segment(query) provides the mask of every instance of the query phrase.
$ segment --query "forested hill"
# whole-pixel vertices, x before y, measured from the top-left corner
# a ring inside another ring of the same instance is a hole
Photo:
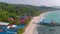
[[[29,6],[31,5],[27,6],[29,5],[24,5],[20,4],[22,5],[13,4],[1,3],[0,4],[0,11],[6,12],[5,11],[9,13],[13,13],[17,15],[22,15],[24,13],[28,13],[33,15],[35,12],[38,12],[37,8],[34,6]],[[40,12],[40,11],[39,10],[39,12]]]
[[[48,11],[51,10],[58,10],[56,8],[43,6],[35,6],[29,5],[17,4],[9,4],[0,2],[0,14],[2,10],[2,12],[8,12],[10,14],[15,15],[19,15],[19,16],[25,13],[31,14],[33,16],[40,14],[42,12]]]

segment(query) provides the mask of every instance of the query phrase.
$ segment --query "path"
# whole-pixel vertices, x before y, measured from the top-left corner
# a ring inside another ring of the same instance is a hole
[[[43,20],[44,19],[44,15],[48,13],[48,12],[44,13],[43,13],[38,16],[34,17],[33,18],[30,23],[25,30],[26,31],[22,34],[33,34],[34,30],[37,25],[34,23],[38,23],[38,22]]]

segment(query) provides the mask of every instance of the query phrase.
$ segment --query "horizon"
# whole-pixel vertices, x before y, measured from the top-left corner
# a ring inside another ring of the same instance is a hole
[[[60,7],[60,6],[51,6],[41,5],[39,6],[51,7]],[[18,5],[27,5],[32,6],[36,6],[36,5],[24,4],[15,4]],[[0,2],[1,3],[5,3],[7,2]],[[13,3],[6,3],[8,4],[12,4]],[[39,7],[38,5],[37,7]]]
[[[60,6],[59,2],[60,3],[59,1],[60,1],[60,0],[4,0],[0,0],[0,2],[2,2],[10,4],[23,4],[28,5],[39,6],[50,6],[48,7],[56,6]]]
[[[38,6],[36,5],[24,4],[14,4],[17,5],[25,5],[34,6],[41,7],[39,6],[49,7],[53,7],[60,8],[60,6],[50,6],[42,5]],[[1,3],[5,3],[7,2],[0,2]],[[8,4],[12,4],[13,3],[6,3]]]

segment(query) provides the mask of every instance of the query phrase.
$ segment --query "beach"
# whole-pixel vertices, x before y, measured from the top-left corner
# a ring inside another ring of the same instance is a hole
[[[37,24],[35,24],[41,22],[44,18],[45,14],[48,14],[48,12],[44,12],[46,13],[43,13],[38,16],[33,17],[33,18],[25,30],[26,31],[22,34],[34,34],[34,30],[37,26]]]

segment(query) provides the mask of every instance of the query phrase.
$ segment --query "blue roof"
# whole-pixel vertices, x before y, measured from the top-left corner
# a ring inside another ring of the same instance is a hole
[[[17,32],[19,30],[15,29],[9,29],[6,31],[13,32]]]
[[[0,32],[0,34],[14,34],[16,33],[12,33],[4,32]]]
[[[14,34],[19,30],[17,29],[11,29],[13,28],[7,29],[6,26],[0,26],[0,30],[4,30],[4,32],[0,32],[0,34]]]
[[[0,26],[0,30],[5,30],[6,28],[6,26]]]

